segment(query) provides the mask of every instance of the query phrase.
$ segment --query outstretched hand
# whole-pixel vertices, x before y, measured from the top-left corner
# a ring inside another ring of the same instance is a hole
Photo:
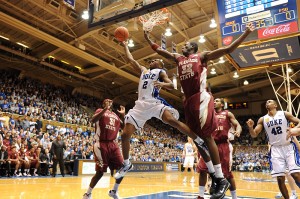
[[[120,42],[123,47],[128,46],[128,42],[127,41],[124,41]]]
[[[233,134],[234,136],[239,137],[240,137],[240,132],[234,131]]]
[[[163,87],[164,86],[163,82],[157,81],[153,81],[154,88],[155,87],[159,89]]]
[[[248,119],[248,121],[246,122],[248,126],[248,127],[253,128],[254,125],[254,121],[252,119]]]
[[[292,137],[294,136],[298,136],[300,134],[297,132],[297,128],[287,128],[287,133],[286,140],[287,140]]]
[[[251,22],[247,24],[247,29],[245,29],[251,32],[253,32],[255,29],[254,23]]]
[[[117,112],[123,115],[125,115],[125,107],[121,105],[120,106],[120,110],[116,110],[119,111]]]
[[[144,31],[144,37],[147,41],[150,40],[149,35],[149,31]]]

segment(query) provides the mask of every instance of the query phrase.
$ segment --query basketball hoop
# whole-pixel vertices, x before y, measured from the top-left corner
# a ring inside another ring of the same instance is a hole
[[[164,24],[168,19],[169,21],[170,14],[167,8],[162,8],[164,9],[157,10],[153,12],[145,14],[145,15],[139,17],[140,22],[143,24],[143,30],[146,31],[151,32],[154,26]]]

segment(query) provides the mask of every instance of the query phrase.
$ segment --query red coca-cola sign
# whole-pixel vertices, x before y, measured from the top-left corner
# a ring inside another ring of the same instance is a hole
[[[272,26],[267,28],[261,29],[258,30],[258,38],[260,39],[264,38],[273,37],[280,35],[286,34],[294,32],[297,32],[298,30],[297,22],[295,21],[293,22],[288,23],[284,24],[281,24],[276,26]]]
[[[232,36],[228,36],[228,37],[223,38],[223,43],[224,45],[228,45],[232,43],[233,39],[233,37]]]

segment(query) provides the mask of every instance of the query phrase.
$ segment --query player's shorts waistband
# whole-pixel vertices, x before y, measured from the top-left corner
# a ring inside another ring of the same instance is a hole
[[[270,145],[273,147],[280,147],[287,146],[293,143],[291,140],[290,142],[285,144],[279,145]]]

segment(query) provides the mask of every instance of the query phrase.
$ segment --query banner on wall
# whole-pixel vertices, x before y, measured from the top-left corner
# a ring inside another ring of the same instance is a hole
[[[64,0],[64,2],[65,4],[73,9],[75,9],[75,1],[77,0]]]

